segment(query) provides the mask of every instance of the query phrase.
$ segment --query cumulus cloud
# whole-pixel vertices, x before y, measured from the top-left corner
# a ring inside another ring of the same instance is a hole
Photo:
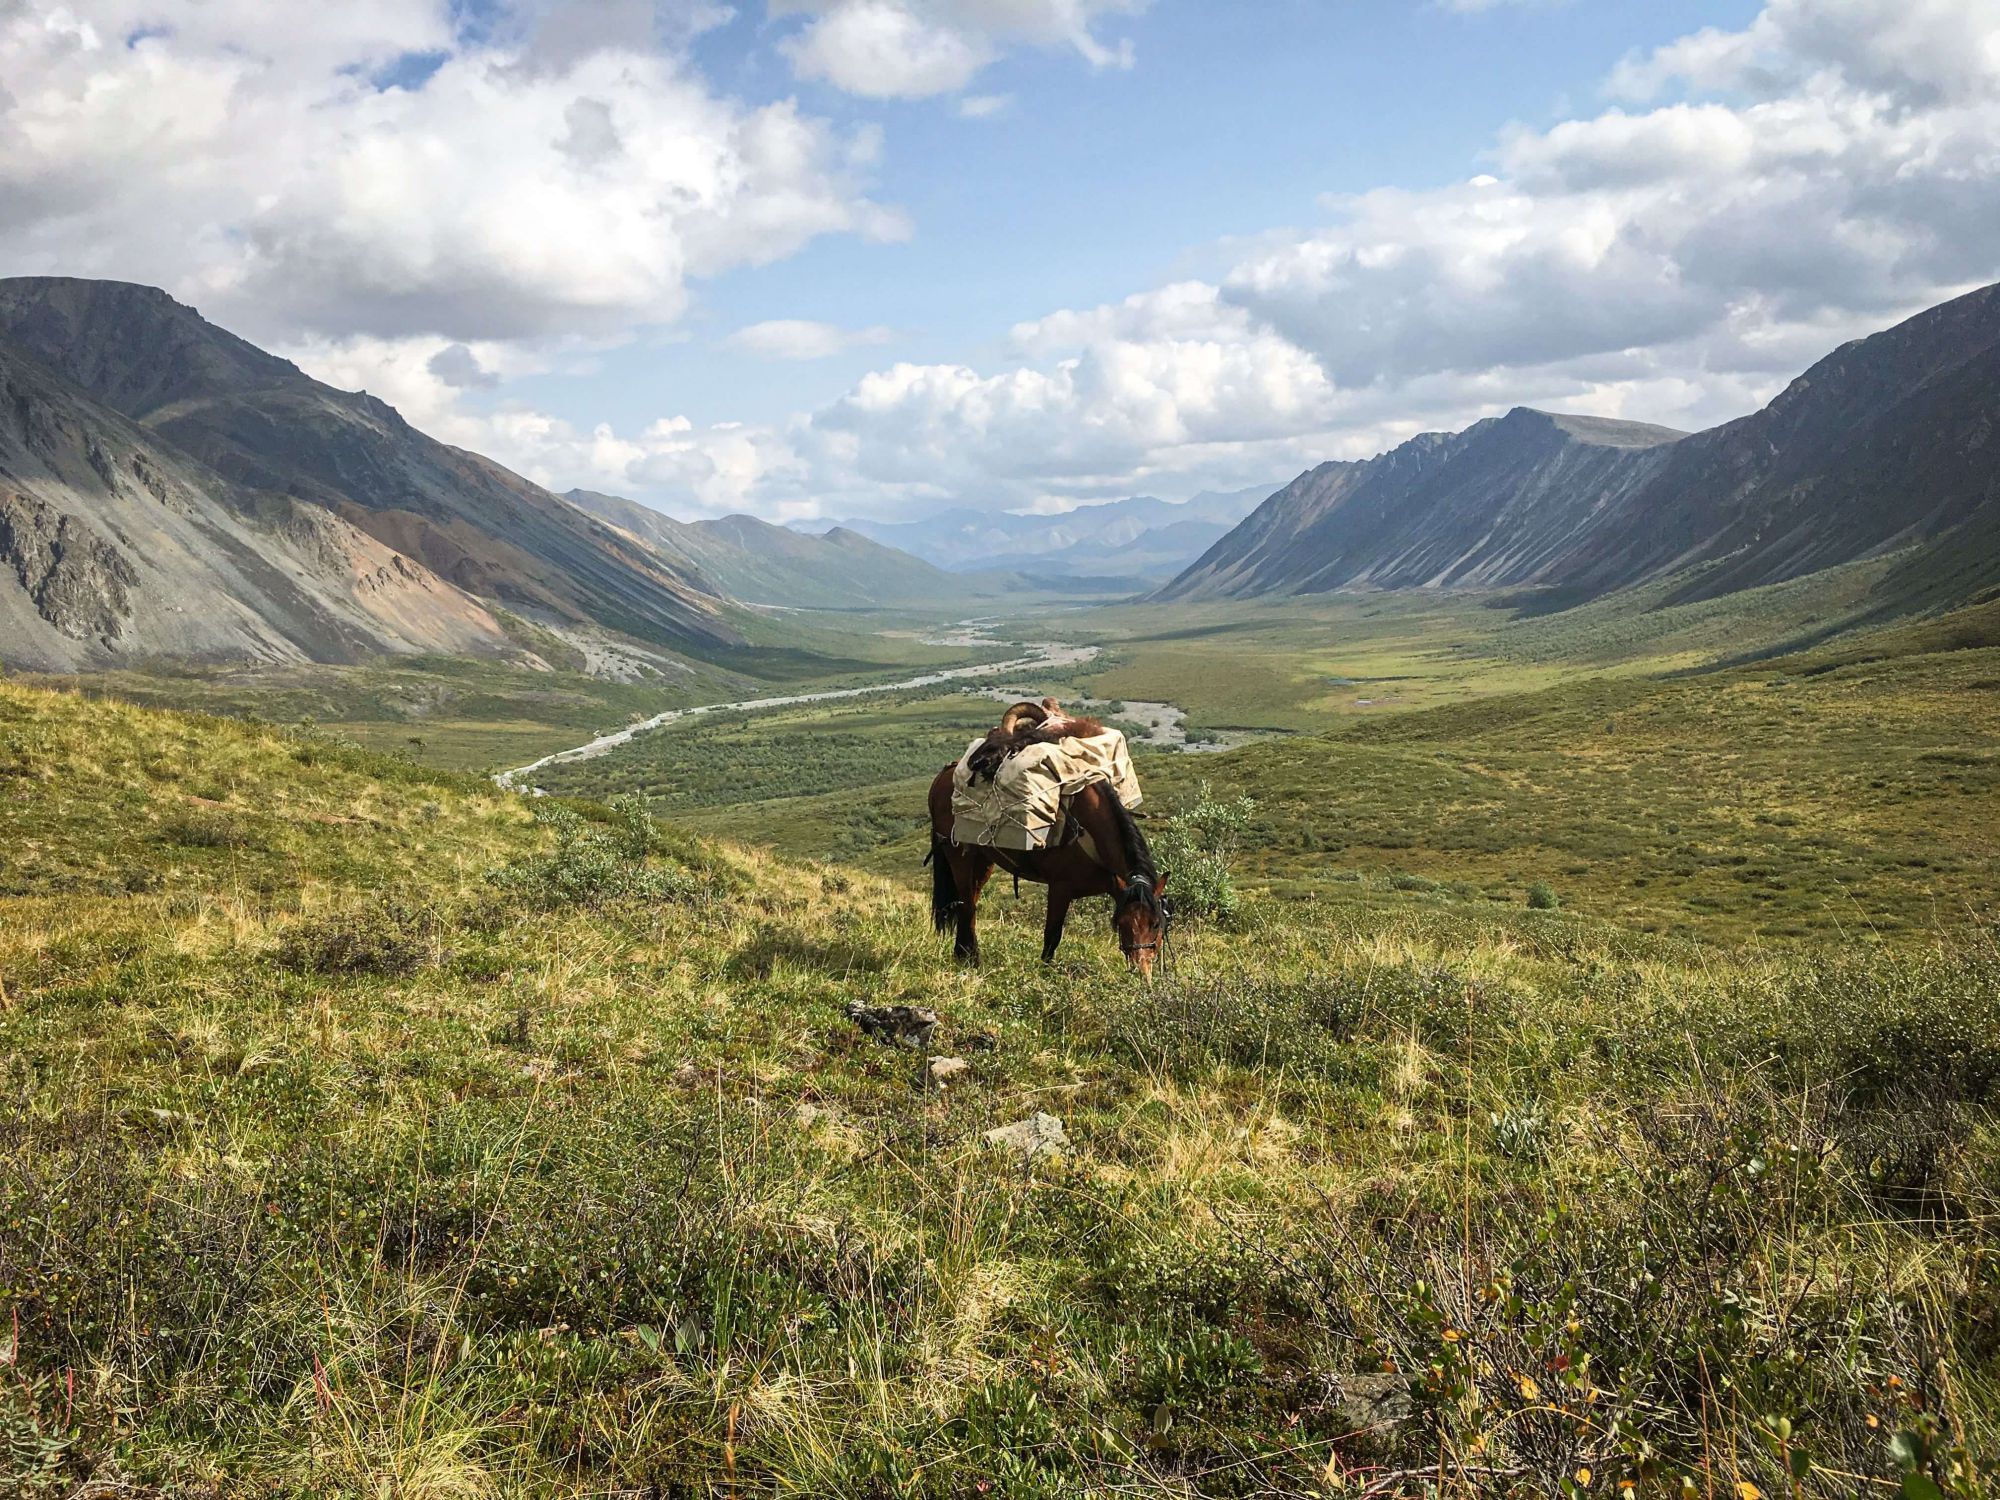
[[[336,6],[273,6],[252,0],[83,0],[61,8],[33,3],[0,10],[0,250],[10,266],[160,282],[261,337],[426,331],[465,341],[601,331],[678,317],[691,280],[787,256],[819,234],[897,237],[905,226],[865,195],[877,137],[839,130],[785,102],[755,108],[718,96],[671,51],[646,48],[630,6],[611,5],[591,30],[553,26],[548,5],[483,39],[458,31],[445,0],[356,0]],[[559,50],[535,50],[544,32],[567,39]],[[713,7],[692,7],[683,18],[692,27]]]
[[[791,251],[817,234],[898,232],[866,193],[875,138],[838,130],[788,104],[753,109],[718,96],[631,28],[659,24],[613,5],[604,45],[550,51],[533,40],[556,0],[469,39],[444,5],[358,3],[275,18],[252,0],[96,0],[68,11],[0,7],[0,248],[14,265],[156,279],[259,332],[281,323],[283,349],[324,379],[377,391],[429,429],[550,483],[633,493],[690,512],[749,509],[784,518],[912,508],[945,500],[1022,507],[1257,482],[1524,403],[1699,427],[1748,410],[1832,346],[2000,273],[2000,14],[1987,0],[1773,0],[1744,28],[1701,30],[1617,66],[1606,107],[1547,128],[1514,127],[1492,140],[1482,175],[1420,192],[1391,187],[1327,200],[1316,228],[1265,234],[1222,252],[1223,271],[1018,324],[992,362],[890,363],[818,409],[762,426],[664,419],[633,431],[569,422],[505,402],[506,382],[590,359],[592,344],[677,315],[695,279]],[[1049,46],[1115,66],[1111,0],[790,0],[792,65],[861,95],[961,92],[1006,47]],[[781,319],[736,330],[730,347],[773,358],[824,358],[882,334]]]
[[[452,343],[441,349],[426,362],[426,370],[453,390],[496,387],[500,381],[498,375],[483,366],[474,352],[463,343]]]
[[[811,361],[830,357],[854,347],[887,343],[893,335],[890,329],[880,326],[851,330],[825,322],[786,319],[763,321],[738,329],[723,341],[726,347],[762,358],[792,361]]]
[[[773,13],[807,15],[805,26],[780,45],[798,77],[826,82],[848,93],[870,98],[921,98],[963,90],[1008,47],[1016,45],[1071,49],[1094,67],[1131,66],[1130,39],[1107,44],[1096,30],[1103,17],[1140,10],[1147,0],[773,0]],[[980,111],[968,100],[968,112],[977,117]]]
[[[1697,427],[1748,411],[1833,346],[2000,273],[2000,9],[1962,0],[1774,0],[1741,32],[1704,31],[1621,65],[1609,83],[1625,103],[1545,129],[1513,128],[1492,144],[1490,173],[1424,192],[1390,188],[1328,200],[1322,228],[1252,240],[1217,281],[1176,283],[1095,308],[1062,310],[1012,329],[1012,368],[896,365],[780,434],[816,487],[893,509],[947,496],[1026,506],[1139,489],[1161,475],[1247,483],[1282,460],[1361,456],[1426,427],[1457,426],[1520,402]],[[807,497],[771,488],[771,503],[805,504]]]
[[[1912,106],[1987,100],[2000,85],[2000,30],[1992,6],[1983,0],[1771,0],[1751,25],[1740,32],[1708,27],[1647,53],[1624,59],[1608,83],[1613,94],[1648,100],[1673,87],[1738,90],[1769,98],[1821,73],[1841,84]]]

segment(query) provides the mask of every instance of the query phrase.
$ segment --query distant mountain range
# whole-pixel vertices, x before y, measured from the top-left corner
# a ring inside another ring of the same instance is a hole
[[[740,642],[741,604],[830,609],[988,600],[1034,585],[1155,587],[1163,600],[1398,588],[1537,589],[1550,608],[1646,583],[1669,603],[1712,597],[1878,556],[1877,614],[1949,606],[2000,591],[2000,286],[1972,293],[1833,352],[1758,413],[1702,433],[1520,408],[1453,434],[1425,434],[1367,462],[1322,464],[1263,500],[1262,487],[1171,504],[1145,496],[1045,517],[953,510],[908,523],[855,522],[815,534],[739,516],[683,523],[630,500],[578,490],[562,498],[484,458],[426,437],[375,397],[329,388],[150,287],[62,278],[0,279],[0,665],[77,671],[149,660],[350,661],[385,652],[442,652],[544,661],[552,639],[599,671],[629,676]]]
[[[1144,495],[1047,516],[959,509],[945,510],[912,522],[886,522],[858,519],[837,523],[836,528],[858,532],[955,572],[982,570],[1016,571],[1041,581],[1091,578],[1140,583],[1167,579],[1202,555],[1272,492],[1273,485],[1261,485],[1230,493],[1205,492],[1179,504]],[[801,524],[801,529],[820,530],[826,523]]]
[[[757,605],[833,609],[951,602],[977,596],[995,596],[1023,586],[1018,579],[957,575],[842,526],[816,536],[742,514],[690,522],[678,520],[630,499],[580,489],[567,492],[569,502],[637,537],[716,594]]]
[[[1885,582],[1885,589],[1911,604],[1961,602],[2000,581],[2000,289],[1989,286],[1833,352],[1756,414],[1695,435],[1633,423],[1518,409],[1454,434],[1425,434],[1365,463],[1324,463],[1275,494],[1158,594],[1164,599],[1235,597],[1359,588],[1546,588],[1579,601],[1652,579],[1681,578],[1669,600],[1712,597],[1899,550],[1919,547]]]

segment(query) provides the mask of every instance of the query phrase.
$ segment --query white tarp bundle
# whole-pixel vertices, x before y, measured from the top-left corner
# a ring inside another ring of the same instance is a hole
[[[1108,730],[1090,738],[1065,737],[1057,743],[1028,746],[1002,762],[994,780],[974,785],[967,761],[984,739],[973,740],[955,768],[953,782],[953,843],[1019,850],[1046,848],[1057,833],[1067,799],[1083,786],[1096,782],[1108,782],[1127,808],[1139,806],[1142,795],[1122,731]]]

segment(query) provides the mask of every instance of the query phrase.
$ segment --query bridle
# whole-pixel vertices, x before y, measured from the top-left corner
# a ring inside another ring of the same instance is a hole
[[[1158,935],[1153,941],[1126,943],[1123,932],[1119,932],[1120,951],[1130,960],[1142,953],[1156,953],[1163,971],[1168,967],[1168,940],[1172,925],[1173,913],[1171,902],[1156,892],[1150,879],[1143,875],[1134,875],[1127,883],[1126,890],[1120,894],[1114,914],[1114,921],[1130,905],[1144,902],[1149,896],[1159,913]]]

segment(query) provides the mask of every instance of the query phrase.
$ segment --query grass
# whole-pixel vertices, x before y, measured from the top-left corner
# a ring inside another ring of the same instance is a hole
[[[1574,665],[1505,659],[1489,643],[1502,615],[1477,600],[1412,594],[1205,604],[1135,605],[1092,612],[1074,622],[1076,637],[1102,644],[1106,656],[1081,679],[1096,697],[1176,702],[1188,710],[1191,725],[1207,730],[1307,731],[1477,695],[1528,690],[1577,674]]]
[[[1745,667],[1700,673],[1570,675],[1536,691],[1478,693],[1434,705],[1346,715],[1321,733],[1280,735],[1222,755],[1137,757],[1155,816],[1188,806],[1202,782],[1259,804],[1240,859],[1245,877],[1270,895],[1301,901],[1418,895],[1436,903],[1523,904],[1542,886],[1542,899],[1643,930],[1724,941],[1897,943],[1989,921],[2000,880],[2000,691],[2000,606],[1989,605]],[[600,794],[640,784],[695,828],[803,857],[837,857],[887,874],[913,869],[924,854],[928,773],[963,748],[967,725],[946,700],[834,716],[765,716],[673,742],[681,730],[597,763],[573,786]]]
[[[1253,895],[1232,923],[1184,926],[1167,980],[1138,986],[1091,912],[1054,969],[1038,965],[1039,911],[992,900],[987,970],[953,970],[912,885],[712,841],[586,802],[536,810],[481,783],[309,735],[0,684],[0,1082],[1,1489],[204,1496],[1723,1494],[1983,1493],[2000,1441],[2000,1271],[1991,1252],[2000,1163],[2000,951],[1976,928],[1895,949],[1722,947],[1596,921],[1574,876],[1554,912],[1357,884],[1306,906]],[[1973,654],[1934,677],[1845,665],[1811,679],[1813,714],[1853,716],[1984,690]],[[867,1041],[843,1015],[850,1001],[928,1005],[968,1072],[941,1091],[916,1087],[919,1058]],[[1562,695],[1477,727],[1549,757],[1603,705]],[[1417,713],[1380,749],[1463,775],[1469,726]],[[983,1132],[1041,1111],[1062,1119],[1072,1149],[1029,1164],[983,1144]],[[1971,824],[1986,766],[1922,758],[1953,734],[1936,724],[1904,743]],[[1788,692],[1740,681],[1707,701],[1763,704],[1794,735]],[[1643,684],[1609,710],[1645,725]]]
[[[1595,680],[1512,698],[1413,713],[1316,737],[1256,746],[1209,763],[1168,759],[1152,769],[1151,785],[1169,802],[1206,777],[1259,801],[1249,866],[1280,890],[1310,895],[1338,874],[1420,877],[1472,899],[1520,900],[1527,886],[1548,883],[1566,905],[1648,929],[1719,938],[1825,938],[1864,942],[1989,921],[2000,880],[2000,740],[2000,651],[1984,648],[1853,662],[1814,658],[1668,681]]]

